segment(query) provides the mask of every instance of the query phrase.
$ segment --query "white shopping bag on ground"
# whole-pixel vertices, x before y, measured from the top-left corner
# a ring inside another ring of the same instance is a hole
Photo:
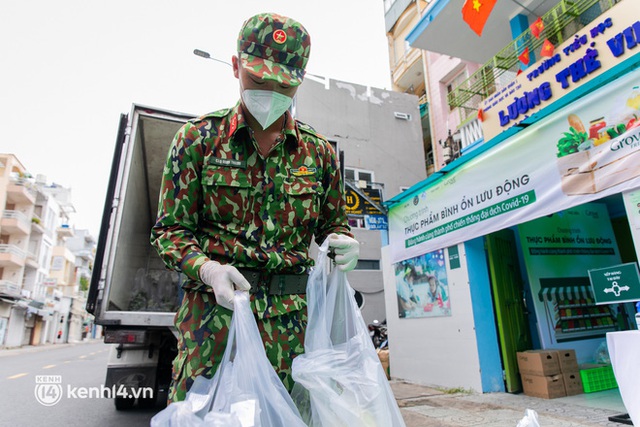
[[[315,427],[401,427],[405,426],[394,396],[369,335],[368,330],[354,299],[353,292],[346,279],[346,273],[336,268],[329,274],[328,239],[321,245],[316,267],[310,276],[307,288],[308,323],[305,335],[305,353],[294,358],[292,369],[292,377],[296,382],[292,396],[309,425]]]
[[[200,427],[272,427],[276,426],[305,427],[298,410],[266,356],[265,351],[255,319],[250,307],[248,294],[237,291],[234,298],[234,311],[230,327],[226,349],[220,364],[213,378],[197,377],[188,393],[184,402],[174,402],[152,418],[151,427]]]

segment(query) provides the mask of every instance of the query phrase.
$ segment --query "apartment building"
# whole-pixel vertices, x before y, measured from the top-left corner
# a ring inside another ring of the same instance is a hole
[[[70,215],[74,212],[70,190],[56,184],[47,184],[46,177],[38,175],[35,179],[13,154],[0,154],[0,207],[2,211],[2,219],[0,223],[0,296],[0,346],[13,347],[24,345],[36,345],[47,342],[57,343],[81,339],[87,317],[84,307],[84,298],[81,286],[81,277],[89,277],[92,266],[94,239],[83,229],[79,238],[68,247],[67,240],[73,238],[75,231],[70,224]]]
[[[75,263],[75,268],[72,293],[73,299],[73,303],[71,309],[69,336],[73,339],[78,340],[86,337],[93,327],[93,323],[91,317],[87,315],[85,310],[86,302],[86,295],[90,283],[94,260],[95,258],[96,240],[94,236],[90,234],[89,230],[81,229],[75,229],[75,235],[67,239],[65,243],[66,248],[74,255]]]
[[[29,175],[26,169],[15,156],[1,154],[0,159],[0,211],[2,215],[0,221],[0,342],[6,342],[12,345],[20,345],[31,338],[26,335],[25,319],[27,311],[27,307],[19,303],[23,300],[22,284],[27,264],[34,265],[35,261],[31,256],[27,257],[29,249],[29,238],[32,226],[32,221],[36,200],[36,192],[28,179]]]

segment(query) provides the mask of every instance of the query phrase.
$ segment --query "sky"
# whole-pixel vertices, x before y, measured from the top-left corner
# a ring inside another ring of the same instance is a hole
[[[238,85],[230,66],[193,55],[194,48],[208,51],[213,57],[229,62],[234,54],[239,30],[246,19],[259,12],[276,12],[300,21],[309,32],[312,42],[307,72],[324,77],[384,89],[391,88],[388,50],[382,0],[270,0],[201,1],[137,0],[133,1],[22,0],[0,2],[0,153],[13,153],[32,176],[45,175],[49,184],[54,183],[70,188],[75,211],[69,224],[98,236],[120,114],[129,114],[133,103],[197,115],[234,105],[239,97]]]

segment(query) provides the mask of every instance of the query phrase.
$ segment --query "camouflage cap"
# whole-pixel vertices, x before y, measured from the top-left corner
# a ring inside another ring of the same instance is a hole
[[[297,86],[302,82],[310,51],[310,36],[304,27],[298,22],[290,18],[270,13],[263,13],[254,16],[245,21],[239,35],[237,46],[240,62],[243,68],[258,78],[275,81],[293,86]]]

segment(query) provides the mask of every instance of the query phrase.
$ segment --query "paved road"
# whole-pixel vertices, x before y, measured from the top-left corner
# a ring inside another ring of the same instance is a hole
[[[150,419],[163,408],[161,403],[150,409],[135,408],[128,411],[116,411],[112,400],[98,397],[80,398],[80,389],[99,389],[104,383],[109,347],[101,342],[89,343],[0,351],[0,427],[100,426],[149,426]],[[619,427],[624,425],[608,420],[610,416],[626,412],[617,390],[550,400],[534,398],[520,394],[495,393],[477,394],[458,393],[450,395],[441,390],[392,380],[392,387],[407,427],[514,427],[523,416],[525,409],[534,409],[539,413],[541,427],[594,427],[598,426]],[[37,388],[36,376],[61,376],[62,396],[59,402],[49,407],[43,405],[36,400],[35,392]],[[599,394],[612,397],[610,404],[593,405]],[[158,400],[162,402],[165,397],[160,396]]]
[[[71,345],[49,346],[45,348],[30,348],[0,351],[0,426],[40,426],[44,427],[55,426],[148,426],[151,418],[161,407],[150,409],[134,409],[127,411],[116,411],[113,400],[97,396],[97,392],[93,393],[91,398],[81,398],[84,388],[89,394],[92,390],[99,390],[104,384],[109,347],[101,342],[93,342]],[[62,395],[59,402],[49,407],[42,405],[36,398],[36,376],[61,376]]]

